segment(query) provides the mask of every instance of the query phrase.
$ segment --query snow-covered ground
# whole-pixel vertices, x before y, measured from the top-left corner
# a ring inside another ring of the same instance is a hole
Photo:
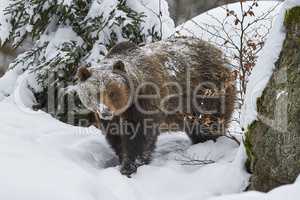
[[[276,188],[273,190],[267,193],[253,192],[255,191],[234,195],[227,195],[214,198],[208,200],[298,200],[300,196],[300,177],[298,177],[298,178],[294,184],[287,185]]]
[[[248,175],[244,170],[244,162],[243,149],[239,149],[238,145],[233,141],[226,138],[221,138],[215,143],[211,141],[201,144],[191,146],[185,134],[175,133],[162,135],[159,139],[153,162],[147,166],[140,167],[137,173],[130,179],[120,174],[116,156],[107,144],[100,131],[95,128],[79,128],[64,124],[54,119],[48,114],[41,112],[33,112],[21,107],[17,106],[11,98],[7,98],[0,102],[0,152],[1,156],[0,171],[0,199],[11,200],[40,200],[61,200],[65,199],[80,200],[128,200],[152,199],[159,200],[176,199],[181,200],[204,199],[210,197],[240,192],[248,185]],[[202,166],[188,164],[189,159],[202,160],[212,160],[217,163]]]

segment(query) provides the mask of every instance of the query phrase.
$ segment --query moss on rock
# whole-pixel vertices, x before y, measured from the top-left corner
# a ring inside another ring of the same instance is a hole
[[[245,131],[245,136],[243,140],[243,143],[246,151],[247,157],[246,163],[245,164],[246,168],[249,173],[252,173],[253,167],[254,166],[252,166],[255,160],[255,156],[253,150],[253,146],[251,140],[251,131],[256,127],[257,121],[254,121],[247,129],[246,133]]]
[[[290,28],[293,24],[298,23],[300,22],[300,6],[296,6],[298,7],[295,7],[287,11],[285,15],[284,24],[287,28]]]

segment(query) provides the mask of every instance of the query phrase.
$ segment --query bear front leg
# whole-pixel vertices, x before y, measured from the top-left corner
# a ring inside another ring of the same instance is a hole
[[[139,156],[138,161],[139,166],[148,164],[151,162],[152,158],[153,152],[156,146],[157,139],[160,133],[159,131],[159,127],[158,123],[155,123],[154,120],[150,123],[144,123],[144,134],[145,140],[143,148],[142,154]]]
[[[136,165],[137,152],[136,141],[133,137],[132,139],[132,135],[125,135],[123,136],[122,137],[122,158],[121,168],[120,170],[121,174],[125,175],[129,177],[131,177],[129,176],[137,171],[137,163]]]
[[[131,178],[131,175],[137,172],[137,167],[138,167],[135,161],[134,161],[130,158],[124,158],[122,164],[121,163],[121,168],[120,170],[121,174],[127,176],[129,178]]]
[[[119,159],[119,161],[121,164],[123,159],[122,156],[122,150],[121,141],[121,137],[122,136],[118,135],[107,134],[106,137],[107,142],[109,143],[111,147],[115,152]]]
[[[223,136],[216,131],[211,130],[214,128],[212,127],[208,127],[197,122],[190,122],[186,121],[185,124],[185,131],[189,137],[192,143],[192,144],[203,143],[212,139],[215,143],[218,137]]]
[[[129,177],[130,177],[130,175],[136,172],[138,167],[137,160],[138,156],[142,154],[143,148],[145,141],[145,139],[143,133],[143,127],[141,123],[139,122],[131,122],[125,121],[127,122],[123,122],[122,141],[122,156],[123,158],[121,166],[121,174],[125,175]]]
[[[115,116],[113,120],[101,120],[100,123],[100,129],[104,132],[106,137],[106,141],[108,142],[111,147],[115,152],[119,159],[119,162],[122,163],[122,145],[121,129],[120,118]]]

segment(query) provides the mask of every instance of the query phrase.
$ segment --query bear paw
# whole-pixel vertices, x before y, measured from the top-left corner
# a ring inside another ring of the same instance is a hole
[[[132,174],[137,172],[137,165],[135,163],[131,162],[126,162],[122,164],[121,169],[120,171],[122,175],[126,175],[128,178],[132,178],[131,177]]]
[[[141,156],[138,157],[136,162],[138,166],[146,165],[150,164],[150,163],[152,159],[152,158],[151,154],[143,154],[145,155]]]

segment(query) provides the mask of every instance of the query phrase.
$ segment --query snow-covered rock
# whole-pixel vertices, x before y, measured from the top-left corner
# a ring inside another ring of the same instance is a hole
[[[242,109],[242,125],[246,128],[255,120],[257,119],[257,107],[256,102],[259,97],[261,97],[263,91],[272,75],[275,66],[275,62],[278,60],[286,34],[285,29],[283,25],[284,19],[285,14],[287,10],[297,5],[300,5],[300,0],[286,0],[280,7],[278,14],[275,19],[273,23],[273,27],[271,31],[264,47],[257,61],[257,63],[253,70],[248,82],[246,96],[244,105]]]

